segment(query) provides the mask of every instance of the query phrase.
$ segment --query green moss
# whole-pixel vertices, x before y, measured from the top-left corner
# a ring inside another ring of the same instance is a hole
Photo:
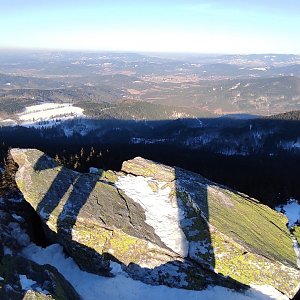
[[[100,178],[98,179],[104,181],[105,181],[109,183],[114,183],[116,182],[118,178],[115,172],[110,170],[106,171],[105,171],[101,169],[99,169],[99,174],[101,174]]]
[[[116,174],[115,173],[115,172],[108,170],[109,171],[105,171],[105,178],[110,182],[114,183],[116,182],[118,178]]]
[[[286,267],[278,262],[266,258],[257,254],[249,252],[243,247],[217,231],[213,231],[211,235],[212,244],[215,255],[215,268],[216,272],[221,273],[247,285],[251,284],[268,285],[274,286],[277,289],[284,293],[289,294],[297,285],[299,278],[299,271],[290,269],[289,281],[286,276],[282,276],[283,273],[287,274],[288,271]]]
[[[294,267],[297,267],[296,260],[296,255],[293,249],[289,231],[286,226],[287,219],[275,211],[266,206],[246,198],[224,189],[218,189],[222,194],[218,194],[213,191],[209,190],[208,199],[209,223],[220,230],[221,232],[230,237],[254,253],[264,255],[271,259],[284,262]],[[225,203],[224,197],[230,199],[231,205]]]
[[[105,248],[106,242],[110,239],[112,235],[112,231],[103,228],[99,226],[94,225],[94,227],[93,228],[89,228],[86,224],[80,224],[78,221],[73,228],[72,231],[72,238],[75,242],[76,241],[85,246],[95,250],[97,252],[101,254],[103,254]]]
[[[141,260],[142,257],[146,257],[148,248],[146,243],[141,240],[123,233],[122,231],[115,230],[112,237],[109,241],[108,247],[113,250],[113,254],[116,258],[121,260],[123,263],[128,264],[132,262],[137,263]]]
[[[148,185],[154,193],[157,193],[159,188],[158,189],[158,185],[157,182],[153,181],[148,181]]]
[[[124,162],[122,166],[122,171],[126,173],[129,173],[145,177],[150,177],[154,178],[158,180],[169,182],[174,180],[175,178],[175,172],[173,168],[162,165],[159,164],[145,159],[139,158],[135,158],[135,159],[127,161]]]
[[[218,186],[208,185],[204,192],[202,187],[195,191],[196,183],[189,182],[189,186],[177,187],[177,197],[181,199],[187,208],[186,213],[187,225],[182,228],[189,242],[203,243],[202,251],[206,246],[207,250],[193,253],[194,259],[198,258],[210,263],[211,267],[220,273],[244,284],[269,284],[287,294],[291,294],[300,278],[296,269],[288,268],[288,265],[296,268],[296,258],[289,232],[286,226],[286,218],[259,202],[244,195],[240,195]],[[203,216],[207,218],[209,225],[204,221]],[[190,185],[193,190],[189,192]],[[282,276],[283,272],[287,276]]]

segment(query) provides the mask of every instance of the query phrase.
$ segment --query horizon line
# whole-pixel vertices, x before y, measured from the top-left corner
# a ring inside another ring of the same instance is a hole
[[[252,55],[291,55],[300,56],[300,53],[266,52],[246,52],[242,53],[236,52],[207,52],[177,51],[179,52],[173,51],[158,51],[160,50],[155,51],[135,50],[124,50],[120,49],[116,50],[108,49],[77,49],[55,48],[31,48],[23,47],[25,48],[17,47],[0,47],[0,52],[12,51],[17,52],[63,52],[68,53],[66,52],[81,53],[109,53],[132,54],[142,54],[147,55],[156,54],[187,55],[199,55],[203,56],[208,55],[218,56],[231,55],[239,55],[243,56]]]

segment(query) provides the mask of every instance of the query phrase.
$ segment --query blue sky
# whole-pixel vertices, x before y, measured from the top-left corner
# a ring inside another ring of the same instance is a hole
[[[217,53],[289,53],[300,54],[300,0],[262,0],[242,1],[232,0],[228,1],[222,0],[205,1],[197,0],[177,0],[169,1],[163,0],[141,1],[127,0],[71,0],[0,0],[0,48],[70,49],[75,50],[108,50],[119,51]]]

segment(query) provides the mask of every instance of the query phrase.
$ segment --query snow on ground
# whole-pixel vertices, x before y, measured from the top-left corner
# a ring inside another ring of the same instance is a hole
[[[300,250],[299,245],[296,239],[296,238],[293,237],[292,240],[293,240],[293,244],[294,250],[296,254],[297,260],[297,265],[299,269],[300,267]]]
[[[296,223],[300,223],[300,205],[296,199],[289,199],[285,205],[280,205],[274,208],[279,212],[284,213],[288,219],[288,224],[286,225],[290,228],[292,228]],[[293,245],[297,258],[297,265],[300,269],[300,251],[299,246],[297,241],[293,236],[292,241],[293,239]]]
[[[264,67],[254,67],[256,68],[252,68],[248,70],[254,70],[263,71],[267,71],[268,68]]]
[[[300,205],[296,199],[289,199],[287,203],[287,204],[275,207],[276,210],[285,214],[287,217],[289,221],[288,226],[290,228],[294,226],[297,221],[300,222]]]
[[[27,233],[26,234],[26,230],[21,228],[19,224],[19,223],[14,222],[10,222],[8,225],[9,230],[10,228],[11,235],[15,238],[19,245],[23,246],[27,246],[30,242],[30,239]]]
[[[41,289],[41,288],[37,282],[30,279],[25,275],[19,275],[20,282],[22,287],[22,290],[32,290],[37,291],[44,294],[48,294],[50,293],[46,290]]]
[[[279,147],[286,150],[299,150],[300,148],[300,140],[295,141],[297,142],[293,141],[285,142],[281,142],[278,144],[278,148]]]
[[[7,119],[1,120],[0,118],[0,126],[2,125],[6,126],[10,125],[8,126],[13,126],[17,124],[17,122],[11,119]]]
[[[241,83],[240,82],[238,83],[234,86],[229,89],[229,90],[233,90],[237,89],[240,85]]]
[[[37,282],[32,280],[26,277],[28,276],[24,275],[19,275],[20,282],[23,290],[28,290],[32,289],[32,285],[37,284]]]
[[[26,107],[24,112],[18,114],[18,117],[21,122],[23,126],[32,126],[36,125],[40,122],[50,121],[50,125],[56,119],[71,119],[77,117],[84,116],[83,109],[79,107],[73,106],[73,104],[67,103],[60,104],[56,103],[46,103],[42,104]],[[48,124],[40,124],[44,126]]]
[[[169,194],[171,190],[169,186],[165,186],[166,182],[157,182],[150,178],[145,178],[141,176],[136,176],[129,175],[120,177],[116,183],[117,187],[125,192],[125,194],[143,207],[146,215],[146,223],[153,227],[156,233],[166,245],[175,252],[185,257],[188,255],[188,251],[189,245],[184,233],[181,228],[180,221],[184,216],[184,213],[178,205],[178,200],[171,202]],[[157,191],[152,190],[148,182],[157,185]]]
[[[83,300],[96,300],[100,299],[111,300],[154,300],[222,300],[226,299],[231,300],[268,300],[272,299],[281,300],[287,300],[288,298],[284,296],[273,288],[269,286],[254,286],[243,294],[219,286],[211,287],[202,291],[195,291],[171,288],[164,286],[155,286],[147,285],[139,281],[136,281],[130,278],[122,271],[120,266],[116,263],[112,263],[112,273],[116,276],[112,278],[100,276],[81,271],[74,261],[70,257],[66,257],[61,246],[57,244],[52,245],[46,248],[42,248],[30,243],[23,251],[23,255],[39,264],[49,264],[57,268],[60,273],[72,284],[75,289],[81,296]]]

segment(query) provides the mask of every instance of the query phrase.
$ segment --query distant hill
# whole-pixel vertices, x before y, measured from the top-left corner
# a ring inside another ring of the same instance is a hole
[[[284,113],[273,115],[269,117],[268,118],[276,120],[287,120],[296,121],[300,121],[300,110],[295,110],[297,111],[292,111]]]
[[[181,107],[169,105],[165,105],[147,102],[137,101],[125,101],[120,103],[105,103],[83,102],[78,103],[78,107],[79,106],[84,109],[86,115],[94,118],[101,119],[136,120],[134,121],[143,120],[166,120],[184,118],[194,118],[213,117],[217,116],[211,113],[206,110],[201,109],[192,107]]]

